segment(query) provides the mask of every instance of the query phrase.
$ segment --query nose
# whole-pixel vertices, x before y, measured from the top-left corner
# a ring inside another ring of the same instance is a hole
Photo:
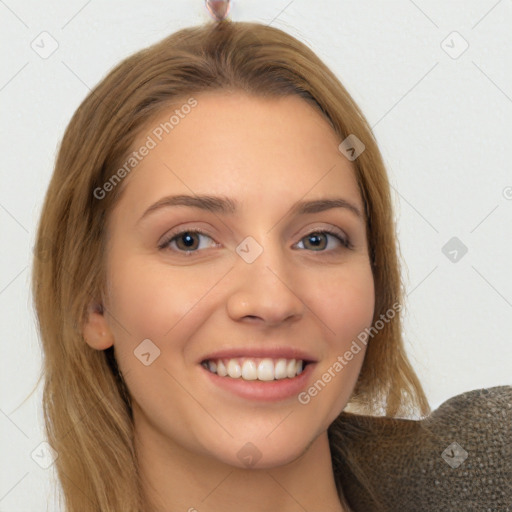
[[[300,296],[300,279],[295,269],[292,268],[291,263],[286,257],[285,251],[280,247],[271,249],[267,243],[262,253],[250,264],[240,257],[236,264],[236,268],[230,274],[230,279],[234,284],[227,301],[227,313],[233,320],[257,323],[267,326],[274,326],[286,322],[294,322],[300,319],[304,314],[305,306]]]

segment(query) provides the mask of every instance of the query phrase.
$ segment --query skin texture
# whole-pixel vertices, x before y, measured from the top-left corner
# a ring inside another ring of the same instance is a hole
[[[349,347],[360,332],[371,325],[374,309],[374,285],[366,241],[366,222],[344,207],[300,216],[289,214],[296,201],[342,197],[364,210],[352,165],[337,149],[341,141],[319,112],[298,96],[267,99],[222,91],[196,94],[197,106],[159,142],[125,179],[123,194],[108,222],[107,296],[101,298],[105,313],[91,309],[83,335],[89,345],[100,351],[114,344],[118,362],[132,397],[137,449],[146,490],[158,510],[230,511],[243,509],[249,512],[264,510],[343,510],[336,493],[326,430],[349,400],[363,361],[365,347],[305,406],[295,396],[275,402],[246,400],[212,384],[199,361],[218,349],[250,346],[256,348],[280,346],[297,347],[311,354],[316,362],[306,388],[319,379]],[[141,217],[146,210],[162,198],[174,194],[225,196],[241,202],[238,214],[225,215],[185,206],[163,207]],[[264,250],[250,265],[236,253],[236,247],[250,235]],[[162,249],[157,248],[168,234],[199,228],[208,235],[193,235],[193,252],[187,255],[183,235]],[[146,338],[160,349],[160,356],[146,367],[133,353]],[[262,456],[250,469],[236,454],[250,441]],[[328,228],[337,229],[341,237],[348,237],[353,247],[347,250],[333,235],[323,234],[317,246],[308,234]],[[150,124],[133,146],[138,149],[159,123],[169,119],[172,108]]]

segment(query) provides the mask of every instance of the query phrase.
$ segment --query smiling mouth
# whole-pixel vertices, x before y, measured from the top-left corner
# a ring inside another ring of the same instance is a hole
[[[207,370],[221,377],[251,381],[257,380],[262,381],[269,381],[291,379],[301,374],[309,362],[301,359],[269,358],[244,358],[212,359],[205,360],[200,363]]]

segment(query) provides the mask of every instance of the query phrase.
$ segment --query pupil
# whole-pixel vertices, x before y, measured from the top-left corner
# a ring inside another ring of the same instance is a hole
[[[186,240],[185,243],[186,246],[189,247],[193,245],[194,243],[194,241],[192,237],[189,233],[185,233],[187,234],[184,234],[182,240]]]
[[[310,241],[311,240],[313,240],[313,244],[316,245],[318,245],[319,239],[318,235],[311,235]]]

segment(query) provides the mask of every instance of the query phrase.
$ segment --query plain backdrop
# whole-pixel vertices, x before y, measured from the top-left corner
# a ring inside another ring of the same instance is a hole
[[[283,29],[309,45],[338,76],[370,121],[386,163],[392,185],[407,289],[404,334],[410,357],[434,408],[449,397],[468,390],[511,383],[512,355],[512,30],[512,2],[491,0],[456,2],[413,0],[380,1],[234,0],[229,17],[235,21],[257,21]],[[0,512],[60,510],[51,494],[52,471],[36,464],[31,455],[44,439],[40,405],[42,385],[28,398],[40,371],[41,355],[29,288],[36,225],[61,138],[71,116],[92,87],[121,59],[181,28],[210,20],[203,1],[179,0],[120,1],[78,0],[45,2],[0,0],[1,40],[0,102],[1,106],[0,281],[1,348],[0,417],[1,447]]]

